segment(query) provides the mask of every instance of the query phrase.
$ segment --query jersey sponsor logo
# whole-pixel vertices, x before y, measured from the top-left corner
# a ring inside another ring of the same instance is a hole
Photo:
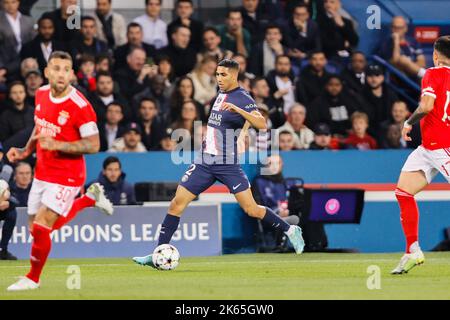
[[[222,117],[222,116],[223,115],[212,112],[208,120],[208,124],[219,126],[221,125]]]
[[[256,104],[252,103],[253,104],[249,104],[244,107],[246,109],[253,109],[257,108]]]
[[[49,136],[54,137],[58,134],[61,133],[61,127],[49,122],[44,119],[40,119],[39,117],[35,116],[34,120],[37,127],[39,133],[45,135]]]
[[[57,120],[59,125],[63,126],[64,125],[65,125],[70,117],[69,113],[63,110],[63,111],[60,112]]]

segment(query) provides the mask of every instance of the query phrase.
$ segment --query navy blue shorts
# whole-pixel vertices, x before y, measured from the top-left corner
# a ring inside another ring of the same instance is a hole
[[[204,191],[216,182],[216,180],[226,185],[232,194],[238,193],[246,190],[250,187],[250,183],[245,173],[242,169],[239,164],[205,164],[191,164],[189,168],[182,177],[180,184],[195,195],[198,195]]]

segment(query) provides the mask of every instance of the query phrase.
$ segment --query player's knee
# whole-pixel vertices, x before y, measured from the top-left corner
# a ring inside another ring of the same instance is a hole
[[[173,198],[170,204],[169,211],[172,214],[177,215],[181,215],[185,207],[184,201],[178,197],[177,196]]]

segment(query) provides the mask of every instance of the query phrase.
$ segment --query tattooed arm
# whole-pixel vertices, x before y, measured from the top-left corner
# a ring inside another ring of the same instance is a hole
[[[38,138],[41,148],[52,151],[52,150],[74,155],[92,154],[98,152],[100,148],[100,143],[99,134],[94,134],[96,135],[89,136],[73,142],[57,141],[50,137],[43,136]]]
[[[412,126],[418,122],[423,118],[433,109],[434,105],[435,98],[429,95],[424,95],[422,97],[419,105],[412,115],[411,115],[409,119],[404,122],[403,130],[402,131],[402,135],[405,141],[411,141],[412,139],[408,136],[410,131],[412,130]]]

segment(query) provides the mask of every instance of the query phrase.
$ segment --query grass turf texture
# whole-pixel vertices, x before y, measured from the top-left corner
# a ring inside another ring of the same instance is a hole
[[[134,264],[130,259],[50,259],[44,271],[40,289],[28,292],[12,293],[6,291],[6,287],[15,281],[15,277],[25,274],[28,270],[29,261],[0,261],[0,299],[450,299],[450,253],[425,253],[426,260],[424,265],[416,267],[407,274],[394,276],[389,274],[399,261],[402,254],[326,254],[306,253],[298,256],[293,254],[253,254],[227,255],[215,257],[182,258],[177,269],[172,271],[159,271]],[[79,265],[81,272],[81,290],[67,290],[66,283],[69,276],[66,269],[71,265]],[[366,283],[370,274],[366,271],[370,265],[379,265],[381,272],[381,290],[368,290]]]

